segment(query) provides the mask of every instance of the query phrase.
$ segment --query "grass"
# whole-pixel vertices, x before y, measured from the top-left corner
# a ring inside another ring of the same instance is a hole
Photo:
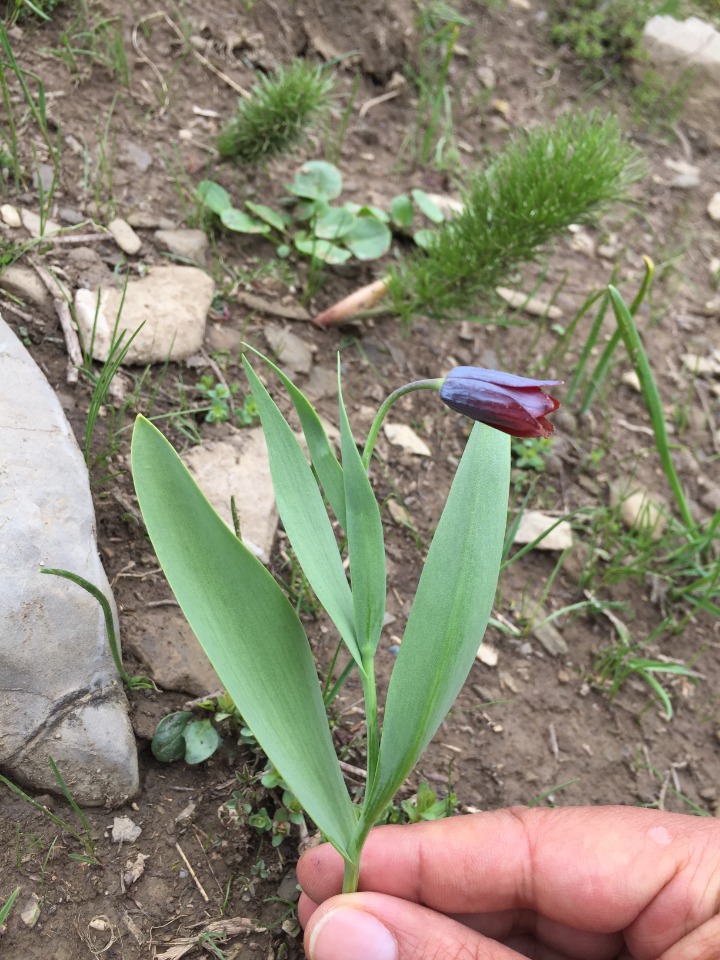
[[[216,142],[220,157],[232,159],[240,163],[258,163],[287,152],[302,142],[308,130],[330,107],[334,85],[333,73],[298,59],[289,66],[280,66],[272,77],[260,75],[248,99],[239,101],[235,115],[220,132]]]
[[[111,78],[126,88],[130,87],[130,67],[124,42],[123,31],[123,23],[121,17],[96,18],[92,15],[85,0],[81,0],[76,17],[59,35],[59,46],[51,49],[46,52],[65,63],[73,76],[81,77],[91,71],[94,65],[100,65],[106,70]]]
[[[542,247],[571,224],[590,221],[609,203],[625,198],[630,184],[642,174],[636,149],[624,142],[617,119],[592,113],[568,115],[550,127],[541,127],[514,139],[488,168],[475,175],[463,196],[464,211],[438,228],[426,252],[416,252],[391,269],[387,285],[393,309],[408,324],[415,313],[424,313],[438,320],[450,319],[470,307],[477,295],[492,289],[519,266],[537,259]]]

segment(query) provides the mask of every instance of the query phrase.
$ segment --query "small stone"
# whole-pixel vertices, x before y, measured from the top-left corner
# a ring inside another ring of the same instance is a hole
[[[530,656],[533,651],[532,645],[529,641],[525,641],[519,646],[518,651],[522,656]]]
[[[277,888],[276,895],[279,899],[293,902],[299,899],[300,893],[298,889],[298,881],[294,866],[285,875]]]
[[[22,224],[20,214],[16,207],[9,204],[3,204],[0,208],[0,216],[5,224],[9,227],[14,228],[19,228]]]
[[[184,259],[192,261],[200,265],[205,265],[207,252],[209,245],[207,236],[204,231],[197,229],[179,229],[175,230],[157,230],[154,235],[156,242],[171,253]]]
[[[40,916],[41,905],[40,904],[40,899],[37,895],[33,893],[21,912],[20,917],[24,924],[29,928],[33,928],[36,924]]]
[[[541,621],[532,631],[533,634],[547,652],[552,656],[565,655],[568,651],[568,647],[566,642],[558,630],[552,622],[545,622]],[[546,616],[541,610],[537,613],[539,617]]]
[[[304,392],[311,402],[316,402],[320,399],[337,396],[338,390],[338,386],[337,371],[331,368],[314,366],[304,387]]]
[[[152,157],[149,152],[137,144],[131,141],[124,142],[123,156],[135,165],[141,173],[147,172],[152,163]]]
[[[148,211],[140,210],[129,213],[125,219],[128,224],[136,229],[161,229],[161,218],[156,214]]]
[[[108,223],[107,228],[118,246],[125,253],[130,256],[136,255],[139,251],[142,245],[142,241],[127,221],[117,217]]]
[[[480,662],[489,667],[496,667],[499,659],[498,651],[488,643],[483,642],[480,646],[476,654],[476,659]]]
[[[502,287],[498,287],[495,292],[514,309],[521,309],[529,315],[547,317],[552,320],[558,320],[563,316],[562,309],[538,297],[529,297],[521,291],[517,291]]]
[[[141,623],[125,636],[124,646],[133,652],[143,664],[158,686],[165,690],[179,691],[194,696],[203,696],[223,686],[195,635],[182,614],[176,607],[162,607],[145,610]]]
[[[400,503],[393,499],[389,499],[386,504],[388,511],[394,522],[401,526],[414,529],[414,525],[410,516],[406,508]]]
[[[663,500],[660,496],[641,488],[631,490],[619,488],[617,485],[611,488],[611,502],[620,505],[621,518],[628,528],[639,532],[656,540],[661,537],[666,526],[668,517],[667,508]]]
[[[73,225],[77,225],[87,219],[81,212],[69,207],[61,207],[58,212],[59,219],[66,223]]]
[[[717,799],[718,795],[718,791],[717,787],[711,786],[703,788],[699,791],[699,795],[703,800],[710,801]]]
[[[34,269],[18,264],[11,264],[0,273],[0,288],[26,303],[33,304],[39,307],[51,307],[51,300],[48,290]]]
[[[573,538],[571,524],[567,521],[563,520],[558,523],[557,518],[551,517],[539,511],[525,510],[522,515],[513,542],[517,544],[526,544],[534,542],[538,537],[542,537],[533,549],[551,551],[562,551],[573,546]]]
[[[639,378],[635,370],[624,371],[621,377],[622,383],[631,387],[636,392],[640,393],[642,390]]]
[[[696,354],[686,353],[681,354],[681,360],[683,364],[692,374],[701,376],[705,375],[710,376],[720,374],[720,356],[717,351],[708,356],[700,356]]]
[[[484,65],[477,67],[476,74],[479,80],[486,89],[491,90],[495,88],[497,81],[495,71],[489,66]]]
[[[708,215],[713,221],[720,222],[720,192],[716,192],[708,203],[707,210]]]
[[[558,671],[557,676],[558,682],[562,684],[566,684],[570,682],[572,676],[566,670],[562,669]]]
[[[266,326],[264,330],[265,337],[280,366],[284,369],[293,373],[309,373],[311,369],[313,353],[309,345],[300,337],[289,330],[275,324]]]
[[[42,222],[40,216],[32,211],[24,209],[20,209],[20,215],[23,227],[34,237],[38,238],[42,236],[51,236],[57,234],[62,228],[56,223],[48,219]]]
[[[33,171],[33,184],[35,188],[42,187],[43,195],[47,195],[52,188],[55,177],[55,171],[53,165],[40,163]]]
[[[118,843],[132,843],[139,837],[143,830],[128,817],[124,816],[114,818],[111,836],[113,842]]]
[[[390,443],[400,447],[405,451],[418,456],[431,457],[431,452],[428,446],[408,425],[386,422],[383,427],[385,435]]]

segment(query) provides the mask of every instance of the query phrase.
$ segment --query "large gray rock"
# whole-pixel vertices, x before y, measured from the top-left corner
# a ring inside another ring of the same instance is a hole
[[[187,358],[201,349],[207,316],[214,294],[214,283],[210,276],[198,268],[187,266],[155,266],[144,278],[128,280],[124,298],[122,285],[103,286],[96,290],[81,288],[76,291],[75,305],[78,324],[85,343],[93,343],[93,357],[105,362],[110,352],[113,333],[118,315],[117,334],[126,330],[125,341],[143,324],[142,328],[131,344],[125,360],[127,364],[140,364]]]
[[[696,17],[692,17],[680,22],[669,16],[654,16],[645,26],[642,38],[642,48],[651,67],[659,73],[668,86],[687,81],[689,86],[687,98],[682,110],[681,119],[704,133],[709,143],[720,147],[720,33],[710,24]],[[645,63],[637,69],[644,70]]]
[[[102,612],[97,601],[73,582],[40,573],[41,566],[67,569],[90,581],[111,598],[110,588],[97,552],[94,513],[84,461],[56,396],[27,351],[0,316],[0,768],[11,780],[45,791],[59,790],[47,759],[52,756],[76,801],[89,805],[118,805],[136,793],[139,786],[136,747],[127,712],[127,702],[108,647]]]

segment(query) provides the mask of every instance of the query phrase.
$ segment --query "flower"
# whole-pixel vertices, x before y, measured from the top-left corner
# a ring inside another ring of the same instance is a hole
[[[549,437],[555,428],[545,417],[560,406],[560,402],[546,393],[543,388],[561,383],[556,380],[534,380],[498,371],[474,367],[455,367],[443,380],[439,389],[441,400],[453,410],[518,438]]]

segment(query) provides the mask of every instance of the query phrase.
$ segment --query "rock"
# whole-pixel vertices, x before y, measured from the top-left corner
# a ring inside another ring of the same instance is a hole
[[[95,520],[85,463],[58,400],[32,359],[6,324],[0,318],[0,505],[0,768],[12,779],[39,790],[58,792],[58,785],[47,762],[51,755],[78,803],[89,805],[118,805],[134,795],[139,787],[136,747],[127,713],[127,703],[108,645],[102,611],[96,600],[73,582],[40,573],[41,566],[66,568],[96,585],[113,604],[110,588],[98,555],[95,539]]]
[[[0,216],[5,224],[9,227],[14,228],[19,228],[22,224],[20,214],[16,207],[9,204],[3,204],[0,208]]]
[[[720,222],[720,191],[715,193],[709,202],[707,208],[707,212],[709,217],[716,222]]]
[[[154,235],[156,242],[164,249],[175,255],[204,266],[206,262],[206,257],[209,244],[207,236],[201,229],[178,229],[176,230],[157,230]]]
[[[132,256],[137,254],[141,250],[142,241],[128,222],[120,218],[116,218],[108,223],[107,228],[119,248],[126,254]]]
[[[548,531],[536,545],[534,549],[550,551],[560,551],[573,547],[572,529],[570,523],[564,520],[557,524],[557,519],[539,511],[525,510],[522,515],[513,542],[517,544],[526,544],[531,543]]]
[[[21,220],[24,227],[33,237],[38,238],[42,236],[51,236],[58,233],[61,229],[58,224],[48,219],[42,222],[40,216],[32,211],[21,208],[20,213]]]
[[[628,370],[623,373],[621,377],[621,382],[630,387],[636,392],[641,393],[642,389],[638,375],[635,370]]]
[[[278,325],[273,324],[265,327],[263,332],[279,366],[285,371],[291,373],[302,373],[307,374],[311,371],[313,354],[309,345],[300,337],[289,330]]]
[[[41,906],[40,898],[33,892],[20,913],[20,918],[25,925],[29,928],[33,928],[36,924],[40,916]]]
[[[664,162],[667,167],[675,172],[676,176],[671,179],[670,184],[671,187],[682,189],[691,189],[700,185],[700,170],[697,166],[690,164],[683,160],[677,161],[667,157]]]
[[[195,635],[180,610],[173,606],[145,609],[140,623],[126,635],[126,645],[146,666],[152,678],[161,689],[179,691],[196,696],[203,696],[223,688],[223,684],[215,672]]]
[[[483,65],[476,68],[476,74],[479,80],[484,87],[489,90],[494,90],[497,81],[495,71],[489,66]]]
[[[202,345],[207,315],[214,293],[214,282],[204,271],[193,266],[155,266],[144,278],[128,280],[118,331],[126,330],[130,336],[144,323],[142,329],[131,345],[125,360],[126,365],[182,359],[200,351]],[[98,290],[78,289],[75,296],[75,306],[79,327],[86,342],[90,342],[97,315],[93,357],[101,362],[107,359],[111,346],[111,337],[124,292],[120,286],[102,286]]]
[[[184,461],[207,498],[229,527],[233,529],[230,500],[234,495],[243,542],[264,562],[268,562],[277,528],[278,516],[273,491],[266,445],[262,428],[240,429],[225,427],[223,440],[211,440],[189,450],[184,456]]]
[[[476,660],[489,667],[493,667],[497,666],[499,656],[497,650],[489,644],[485,642],[482,642],[476,654]]]
[[[46,287],[34,269],[15,263],[5,268],[0,274],[0,289],[27,303],[43,308],[52,309],[51,297]]]
[[[550,304],[546,301],[536,297],[532,297],[528,298],[523,292],[517,291],[502,287],[498,287],[495,292],[514,309],[521,309],[529,315],[547,317],[552,320],[558,320],[563,316],[562,311],[559,307]]]
[[[71,247],[66,254],[67,268],[75,285],[81,287],[92,288],[101,286],[105,284],[110,285],[114,282],[113,274],[103,260],[97,250],[91,247],[79,246],[81,247]]]
[[[333,397],[337,396],[338,390],[338,386],[337,371],[331,368],[314,366],[310,373],[307,381],[304,386],[303,391],[310,401],[314,403],[321,399]]]
[[[282,900],[297,901],[300,895],[298,888],[298,882],[295,868],[293,867],[286,873],[277,889],[276,896]]]
[[[431,453],[430,448],[408,425],[385,422],[383,426],[383,430],[389,442],[394,445],[401,447],[405,451],[420,456],[430,457]]]
[[[568,647],[566,642],[559,631],[552,622],[542,621],[532,629],[533,636],[539,641],[548,654],[552,656],[559,656],[568,653]],[[547,616],[541,609],[538,613],[539,617]]]
[[[33,171],[33,184],[36,189],[41,185],[43,195],[46,196],[51,191],[55,177],[55,171],[53,166],[49,164],[39,163]]]
[[[128,159],[142,173],[146,172],[152,164],[152,157],[149,152],[139,145],[131,141],[126,141],[123,146],[122,154],[124,159]]]
[[[720,375],[720,350],[715,350],[707,356],[702,356],[690,353],[685,353],[681,354],[681,360],[686,369],[695,376],[709,376]]]
[[[128,816],[114,817],[111,838],[114,843],[132,843],[139,837],[142,832],[142,828],[137,825]]]
[[[614,506],[619,504],[621,517],[627,527],[655,540],[661,537],[667,524],[668,514],[667,506],[663,498],[637,485],[631,488],[616,484],[611,487],[611,502]]]
[[[653,17],[646,23],[641,40],[643,59],[635,69],[642,74],[649,68],[657,72],[668,87],[688,83],[688,92],[682,108],[682,121],[702,131],[712,146],[720,146],[720,33],[710,24],[694,16],[682,21],[663,15]]]

